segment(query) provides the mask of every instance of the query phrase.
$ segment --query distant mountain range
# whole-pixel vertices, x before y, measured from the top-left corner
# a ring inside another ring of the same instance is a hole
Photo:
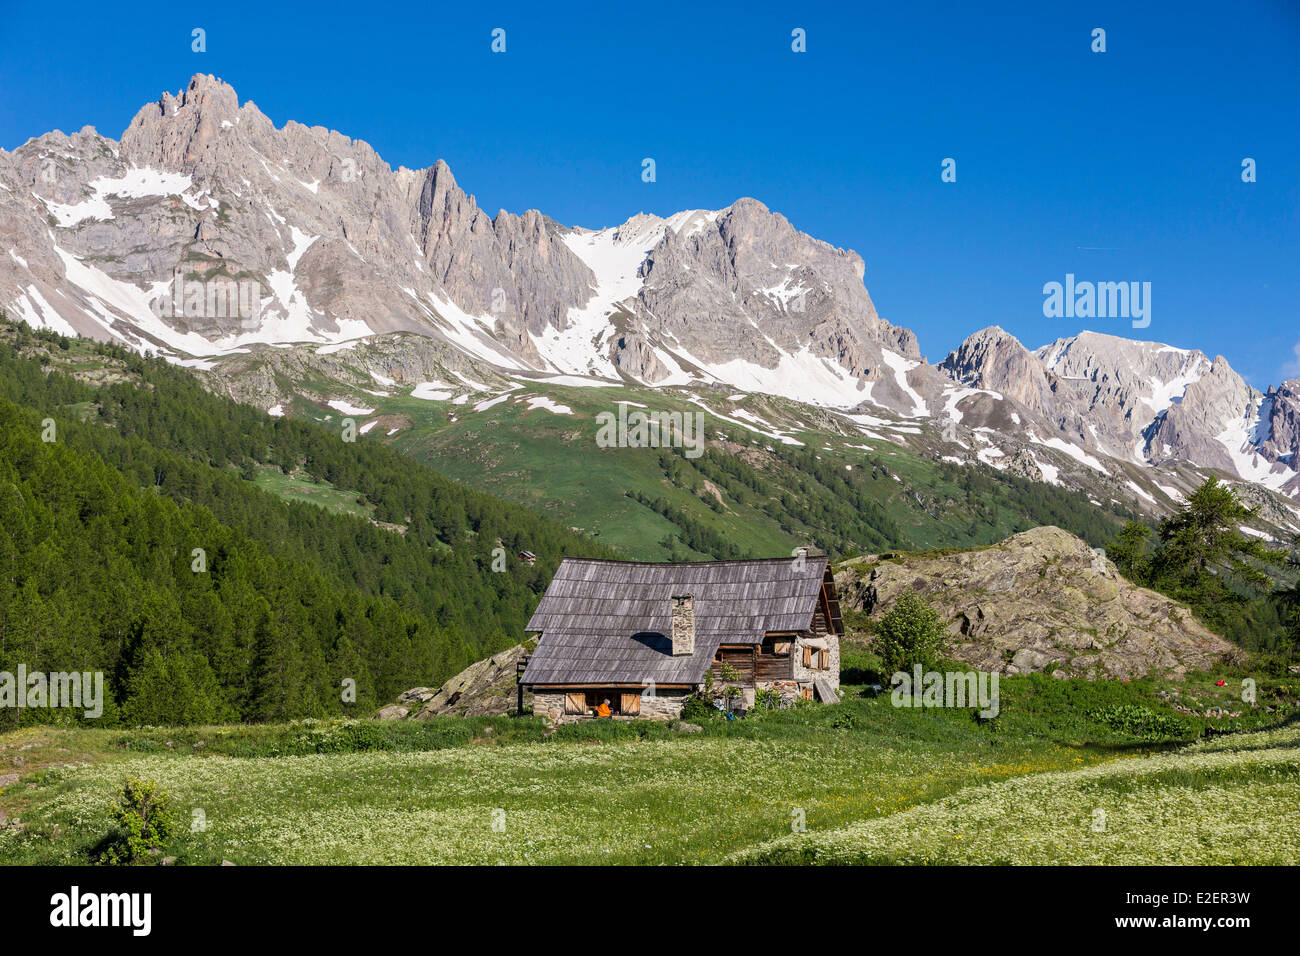
[[[1261,392],[1248,385],[1222,357],[1086,331],[1032,351],[998,327],[977,331],[938,364],[927,363],[912,332],[880,318],[865,287],[863,259],[805,234],[752,198],[717,211],[687,210],[666,219],[644,214],[598,231],[561,225],[538,211],[485,213],[441,161],[424,170],[391,169],[368,145],[335,132],[290,122],[282,130],[220,79],[197,74],[184,91],[143,107],[117,141],[86,128],[72,135],[50,132],[0,156],[0,307],[31,324],[154,350],[198,371],[211,386],[279,412],[307,377],[384,395],[408,389],[434,400],[476,395],[472,408],[527,386],[620,384],[728,402],[733,424],[771,435],[775,426],[741,407],[748,395],[778,396],[803,404],[820,423],[829,415],[849,433],[906,442],[924,432],[936,458],[977,462],[1059,484],[1093,472],[1140,505],[1176,500],[1189,483],[1162,479],[1182,466],[1217,471],[1263,489],[1278,529],[1300,531],[1300,515],[1282,499],[1300,500],[1300,379]]]

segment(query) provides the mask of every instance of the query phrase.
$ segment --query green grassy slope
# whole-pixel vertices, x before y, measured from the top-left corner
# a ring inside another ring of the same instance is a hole
[[[336,488],[329,482],[300,473],[286,474],[276,467],[256,466],[254,483],[258,488],[289,502],[308,503],[329,511],[353,515],[367,519],[373,519],[374,505],[356,492]]]
[[[439,401],[396,395],[352,394],[347,401],[372,410],[355,421],[402,422],[391,437],[387,427],[375,427],[366,437],[390,444],[458,480],[535,509],[594,536],[631,557],[650,560],[784,555],[810,542],[836,556],[868,550],[969,546],[990,543],[1039,524],[1057,524],[1100,546],[1110,540],[1129,512],[1117,505],[1101,508],[1074,492],[987,469],[948,463],[891,441],[868,438],[834,418],[781,399],[753,395],[736,400],[710,392],[694,401],[680,391],[636,387],[579,387],[549,382],[525,385],[495,403],[483,394],[456,394]],[[691,459],[679,449],[597,447],[598,413],[617,411],[620,402],[654,411],[705,413],[706,453]],[[332,426],[342,417],[337,411],[299,399],[292,411]],[[569,410],[562,414],[531,403],[540,397]],[[308,386],[318,394],[331,394],[328,383],[313,381]],[[902,434],[882,427],[876,434]]]

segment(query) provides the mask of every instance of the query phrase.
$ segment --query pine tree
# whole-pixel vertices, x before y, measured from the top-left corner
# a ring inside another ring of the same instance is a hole
[[[1202,581],[1208,573],[1227,573],[1254,587],[1269,588],[1270,578],[1260,565],[1285,560],[1285,553],[1267,547],[1260,540],[1244,535],[1239,529],[1242,523],[1256,517],[1257,511],[1244,505],[1230,488],[1220,484],[1217,478],[1210,477],[1188,497],[1185,506],[1162,523],[1160,529],[1160,545],[1155,559],[1156,575],[1189,584]]]

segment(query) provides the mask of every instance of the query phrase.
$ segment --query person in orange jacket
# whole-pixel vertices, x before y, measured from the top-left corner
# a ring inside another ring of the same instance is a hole
[[[609,705],[610,703],[608,698],[605,698],[596,709],[596,716],[605,718],[610,717],[612,712]]]

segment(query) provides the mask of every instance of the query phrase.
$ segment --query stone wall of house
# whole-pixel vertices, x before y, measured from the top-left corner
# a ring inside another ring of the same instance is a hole
[[[564,714],[565,694],[537,691],[533,696],[533,711],[534,715],[556,720],[563,718]]]
[[[841,654],[839,638],[831,633],[820,637],[827,645],[829,661],[827,668],[803,667],[804,638],[797,639],[792,650],[792,669],[790,678],[759,681],[753,686],[743,688],[740,705],[747,708],[754,705],[755,687],[776,690],[784,702],[791,703],[803,697],[804,691],[812,692],[813,681],[824,678],[834,690],[839,691]],[[639,719],[666,720],[678,719],[689,691],[661,689],[654,696],[642,695]],[[561,690],[548,690],[536,691],[533,696],[533,713],[561,724],[591,718],[587,715],[565,715],[565,693]],[[614,719],[626,720],[639,718],[623,715],[615,715]]]
[[[793,679],[802,684],[809,684],[818,679],[825,679],[838,692],[840,681],[840,645],[838,636],[828,634],[818,638],[826,643],[829,651],[829,663],[825,669],[803,666],[803,656],[804,638],[799,639],[793,652]],[[813,652],[815,657],[818,650],[814,647]]]
[[[645,719],[670,720],[679,718],[686,700],[689,695],[686,691],[676,690],[663,690],[658,692],[653,696],[643,696],[641,702],[641,717]]]
[[[689,692],[681,690],[659,690],[655,695],[642,695],[639,719],[670,720],[679,718]],[[587,715],[573,715],[565,713],[565,693],[561,691],[539,691],[533,694],[533,714],[561,723],[591,718]],[[638,719],[638,716],[615,715],[614,719]]]

